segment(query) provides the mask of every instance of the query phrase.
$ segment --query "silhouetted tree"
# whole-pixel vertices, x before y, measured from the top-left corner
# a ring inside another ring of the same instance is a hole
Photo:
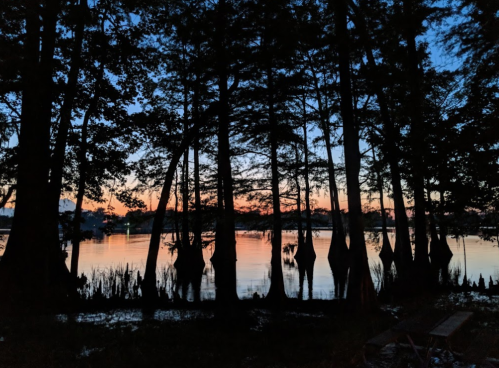
[[[46,1],[42,7],[39,1],[27,1],[20,10],[24,20],[25,36],[21,52],[22,58],[21,74],[22,105],[19,141],[19,149],[16,191],[16,207],[12,229],[0,267],[0,289],[6,300],[21,298],[32,298],[41,301],[49,295],[64,296],[64,284],[67,273],[62,252],[50,236],[49,230],[52,219],[46,216],[45,209],[50,205],[47,197],[50,167],[50,136],[54,90],[53,74],[55,66],[54,59],[57,35],[56,28],[62,5],[57,1]],[[43,21],[43,33],[41,27],[40,16]]]
[[[359,33],[359,37],[365,51],[367,60],[367,75],[377,99],[382,123],[382,130],[383,140],[382,147],[388,162],[390,168],[396,226],[395,261],[399,264],[399,273],[403,278],[405,273],[411,267],[412,257],[412,253],[409,232],[409,227],[404,199],[400,166],[400,150],[397,144],[400,140],[396,133],[396,128],[393,119],[391,115],[387,97],[385,94],[381,71],[376,61],[372,47],[373,41],[368,29],[364,13],[361,8],[350,2],[354,15],[352,18],[356,25],[356,29]]]
[[[359,127],[355,124],[352,103],[350,68],[349,35],[347,25],[347,17],[348,7],[347,0],[340,0],[333,3],[335,14],[335,34],[338,47],[341,103],[341,113],[343,124],[345,159],[349,212],[350,261],[350,269],[347,294],[347,300],[351,306],[360,310],[368,311],[376,305],[376,296],[370,273],[364,236],[364,227],[363,223],[359,177],[360,165],[359,136]]]

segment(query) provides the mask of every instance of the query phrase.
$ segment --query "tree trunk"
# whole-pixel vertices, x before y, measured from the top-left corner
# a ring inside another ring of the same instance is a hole
[[[189,221],[189,146],[187,146],[184,152],[183,158],[181,187],[182,201],[181,234],[181,240],[177,242],[177,258],[174,265],[177,270],[177,279],[184,283],[188,283],[187,279],[186,270],[188,266],[190,256]],[[189,111],[187,81],[184,77],[183,86],[184,97],[183,106],[183,123],[184,135],[188,135],[189,125],[188,117]],[[185,298],[184,292],[182,297]],[[185,60],[185,53],[184,55],[184,62]]]
[[[203,257],[202,229],[203,225],[201,202],[200,175],[200,164],[199,160],[200,138],[199,129],[198,127],[193,145],[194,153],[194,186],[195,208],[193,228],[194,237],[192,246],[194,267],[195,269],[199,269],[201,273],[201,278],[205,263]],[[200,118],[199,113],[199,88],[198,81],[196,78],[196,85],[193,102],[194,118],[195,124],[199,125]]]
[[[68,75],[68,80],[66,84],[64,98],[60,113],[60,120],[51,161],[49,193],[49,206],[48,211],[51,211],[51,218],[58,219],[59,209],[59,201],[61,196],[64,162],[66,154],[67,138],[71,124],[73,108],[77,91],[78,79],[82,63],[81,56],[85,25],[85,21],[88,10],[87,0],[81,0],[79,5],[77,5],[79,15],[76,19],[74,35],[74,46],[71,59],[70,69]],[[54,232],[58,236],[58,221],[55,221],[52,227]]]
[[[396,238],[394,254],[399,274],[403,278],[410,270],[412,263],[412,252],[409,231],[409,226],[404,201],[398,157],[400,157],[398,149],[396,145],[397,139],[396,130],[393,121],[390,116],[387,100],[383,89],[382,82],[379,78],[378,68],[373,53],[371,46],[372,43],[362,14],[354,3],[350,0],[350,5],[356,15],[352,19],[359,30],[361,40],[365,50],[369,68],[370,79],[379,105],[381,118],[383,123],[384,137],[384,143],[383,148],[387,157],[391,175],[396,226]]]
[[[299,228],[299,236],[301,239],[301,254],[297,253],[300,251],[300,244],[295,258],[297,260],[299,272],[299,300],[303,299],[304,278],[307,277],[308,291],[308,299],[313,300],[313,273],[316,256],[313,245],[311,221],[310,200],[309,170],[308,155],[308,150],[307,127],[305,116],[305,99],[303,99],[303,106],[304,118],[303,131],[304,135],[303,139],[304,145],[304,178],[305,182],[306,224],[306,239],[304,242],[303,238],[301,222],[301,207],[299,211],[299,219],[300,223]],[[298,189],[299,187],[298,172],[296,177]],[[301,202],[300,195],[298,195],[298,206]],[[297,162],[298,165],[298,150],[296,146]]]
[[[349,217],[350,252],[351,257],[347,296],[347,302],[353,308],[364,311],[368,311],[377,305],[376,295],[370,273],[365,242],[359,178],[361,156],[359,148],[359,127],[355,125],[353,113],[351,88],[350,71],[349,67],[350,63],[349,38],[347,24],[347,0],[337,0],[332,4],[335,8],[335,27],[338,46],[341,101],[340,105],[343,124],[345,159],[348,199]]]
[[[428,240],[426,235],[425,202],[424,163],[423,159],[424,155],[424,146],[425,132],[423,116],[423,97],[421,91],[419,60],[416,44],[416,28],[412,4],[414,0],[404,0],[403,4],[405,19],[405,37],[407,44],[407,73],[409,81],[410,93],[410,101],[409,105],[410,119],[410,139],[412,147],[412,183],[414,194],[414,203],[415,243],[414,262],[415,266],[422,270],[427,269],[429,265],[428,250]]]
[[[274,92],[272,62],[272,57],[268,54],[267,67],[267,82],[268,104],[268,116],[270,132],[271,164],[271,177],[273,216],[272,249],[271,256],[271,282],[269,291],[267,295],[267,299],[276,304],[283,302],[287,297],[285,293],[282,266],[282,222],[280,206],[279,177],[277,153],[278,147],[277,134],[277,123],[274,111]]]
[[[231,166],[231,157],[229,135],[230,122],[229,109],[229,97],[227,85],[228,79],[228,68],[225,41],[226,37],[227,19],[226,0],[219,0],[217,12],[216,27],[217,66],[219,98],[218,157],[219,188],[219,209],[215,250],[212,260],[215,270],[216,300],[226,306],[238,300],[236,284],[236,249],[235,226],[232,171]],[[220,196],[220,189],[223,189],[223,197]],[[223,208],[220,207],[223,199]]]
[[[180,228],[178,212],[178,188],[179,184],[178,175],[178,170],[179,169],[175,170],[175,180],[174,195],[175,199],[174,216],[174,226],[175,240],[174,242],[177,249],[181,249],[181,243]]]
[[[165,176],[165,179],[158,204],[154,217],[145,271],[144,278],[142,285],[142,291],[144,298],[149,300],[154,299],[158,296],[156,285],[157,278],[156,277],[157,261],[160,245],[167,205],[169,201],[172,185],[178,164],[192,136],[189,133],[188,137],[184,137],[182,142],[176,151],[174,151]]]
[[[303,139],[304,161],[305,198],[306,226],[306,237],[304,245],[301,249],[299,247],[295,258],[303,262],[307,262],[315,259],[316,255],[313,244],[313,239],[311,215],[310,200],[310,191],[309,168],[309,158],[307,133],[306,108],[306,102],[303,95],[302,105],[303,115]]]
[[[306,222],[306,240],[305,238],[306,251],[305,256],[307,261],[315,260],[316,256],[313,244],[312,222],[311,219],[310,196],[309,164],[309,158],[307,132],[307,126],[305,104],[305,99],[303,99],[303,110],[304,116],[303,120],[304,148],[304,168],[305,190],[305,200]]]
[[[76,205],[73,220],[73,236],[72,243],[71,266],[71,275],[73,280],[77,278],[78,274],[78,265],[80,248],[81,234],[82,210],[82,206],[85,193],[88,163],[86,155],[87,149],[88,126],[90,115],[90,108],[85,115],[82,130],[79,159],[80,160],[79,169],[79,175]]]
[[[401,275],[409,271],[412,266],[412,250],[409,232],[409,226],[406,209],[405,207],[398,159],[394,156],[389,157],[389,164],[392,181],[392,186],[396,227],[396,234],[397,240],[395,244],[394,254],[395,258],[394,259],[396,264],[400,265],[398,273]],[[398,150],[390,144],[387,144],[386,151],[389,155]],[[393,125],[387,130],[392,130]]]
[[[201,201],[200,178],[200,173],[199,150],[199,138],[197,137],[193,147],[194,161],[194,195],[195,199],[194,208],[195,206],[193,230],[194,235],[193,244],[196,249],[202,249],[202,214]]]
[[[441,207],[439,215],[440,242],[441,256],[448,261],[452,258],[453,254],[448,244],[447,239],[447,226],[445,218],[445,191],[442,189],[440,189],[440,207]]]
[[[182,186],[182,248],[186,249],[190,247],[189,234],[189,146],[187,146],[184,152],[184,156]],[[188,103],[187,86],[186,88],[187,81],[185,81],[184,90],[184,131],[186,135],[189,129],[188,114]]]
[[[328,258],[331,262],[336,256],[341,264],[343,260],[348,252],[348,248],[346,244],[345,236],[339,203],[338,189],[337,188],[335,174],[335,167],[332,155],[332,149],[330,133],[329,120],[327,109],[324,109],[317,77],[312,62],[309,60],[313,77],[314,87],[318,104],[320,123],[320,127],[322,131],[327,153],[328,167],[328,179],[333,229],[331,242],[328,254]]]
[[[389,260],[393,260],[393,251],[389,239],[387,231],[387,226],[386,213],[384,205],[384,200],[383,179],[377,167],[377,165],[374,147],[372,147],[373,163],[376,175],[376,179],[378,190],[380,197],[380,209],[382,221],[382,247],[379,256],[383,259]]]
[[[54,240],[53,233],[49,229],[55,220],[47,216],[50,161],[50,136],[53,95],[53,73],[57,18],[60,10],[58,0],[45,1],[43,17],[43,33],[40,28],[40,1],[28,0],[24,9],[26,18],[22,69],[21,73],[23,90],[22,98],[21,127],[19,139],[18,173],[16,195],[16,205],[12,228],[0,266],[0,293],[4,301],[31,301],[22,305],[32,305],[51,301],[58,297],[65,297],[67,292],[67,269],[58,239]]]
[[[73,281],[78,277],[78,265],[80,248],[81,234],[82,210],[83,200],[85,195],[88,166],[87,153],[88,143],[88,127],[91,117],[95,112],[100,95],[101,85],[104,73],[104,63],[101,63],[95,83],[95,90],[94,95],[84,116],[82,127],[81,140],[79,156],[79,175],[76,205],[73,220],[73,234],[72,243],[71,266],[71,276]]]
[[[295,255],[295,259],[300,257],[300,253],[304,252],[305,240],[304,242],[303,231],[302,217],[301,204],[301,187],[299,177],[299,171],[300,163],[298,147],[295,145],[295,159],[296,163],[295,176],[295,182],[297,193],[296,201],[297,221],[297,251]]]

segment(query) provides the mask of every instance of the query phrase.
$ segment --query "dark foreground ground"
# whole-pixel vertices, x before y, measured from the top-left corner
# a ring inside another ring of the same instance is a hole
[[[285,310],[273,311],[251,301],[242,302],[238,310],[217,312],[212,304],[146,311],[137,308],[36,317],[27,315],[21,316],[0,317],[0,367],[259,367],[420,367],[421,363],[413,351],[402,345],[393,345],[381,352],[365,356],[363,346],[368,339],[423,308],[433,308],[437,311],[468,310],[475,312],[473,320],[465,325],[452,339],[452,350],[464,352],[479,332],[499,333],[499,300],[473,296],[453,295],[437,299],[433,297],[409,301],[395,307],[383,306],[381,310],[368,316],[360,316],[348,312],[341,303],[328,301],[299,302],[293,300]],[[427,366],[472,367],[454,357],[446,361],[439,351]],[[490,350],[490,357],[499,358],[499,345]],[[415,338],[415,344],[425,347],[427,341]]]

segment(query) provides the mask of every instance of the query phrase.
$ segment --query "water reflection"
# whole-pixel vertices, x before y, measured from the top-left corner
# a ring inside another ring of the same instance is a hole
[[[283,254],[283,272],[287,296],[308,299],[328,299],[344,296],[345,286],[347,277],[344,270],[339,271],[336,267],[343,264],[331,265],[327,258],[331,237],[331,231],[320,231],[314,239],[314,246],[317,257],[312,267],[303,267],[290,255]],[[111,236],[81,243],[80,270],[88,275],[97,270],[103,271],[129,264],[130,270],[139,271],[143,275],[150,235],[144,234],[130,235],[116,234]],[[260,296],[268,294],[270,282],[269,278],[271,247],[267,234],[238,231],[237,236],[237,290],[240,298],[251,298],[256,291]],[[489,242],[482,241],[476,236],[466,237],[466,268],[468,281],[478,283],[481,273],[487,282],[491,276],[494,281],[499,280],[499,249]],[[178,290],[179,296],[192,300],[200,295],[201,299],[210,299],[215,297],[214,280],[214,272],[210,262],[206,262],[204,269],[187,287],[182,282],[168,286]],[[449,247],[454,255],[449,263],[440,265],[437,277],[443,280],[456,281],[462,284],[464,273],[464,250],[462,240],[459,244],[454,239],[448,238]],[[377,269],[383,270],[377,249],[371,242],[368,246],[368,255],[373,273],[373,280],[376,285],[387,287],[392,279],[393,264],[389,268],[386,264],[384,269],[391,272],[376,272]],[[163,246],[158,254],[159,280],[162,269],[166,270],[173,265],[177,255],[169,253],[168,246]],[[283,244],[297,243],[296,231],[283,232]],[[203,256],[206,261],[211,258],[212,247],[203,250]],[[394,234],[389,234],[391,244],[395,243]],[[71,255],[71,245],[67,249]],[[164,277],[175,277],[171,275]]]
[[[306,259],[299,262],[298,261],[299,283],[298,299],[303,301],[304,295],[304,282],[307,278],[308,295],[308,299],[311,300],[313,299],[313,283],[314,269],[315,259],[311,259],[307,260]]]

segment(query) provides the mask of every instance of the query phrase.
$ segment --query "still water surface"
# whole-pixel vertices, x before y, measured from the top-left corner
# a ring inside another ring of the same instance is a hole
[[[93,269],[103,270],[107,268],[128,264],[143,275],[150,235],[135,235],[115,234],[100,240],[96,239],[82,243],[80,257],[79,271],[89,275]],[[248,299],[255,292],[267,294],[270,284],[270,265],[271,245],[267,233],[238,231],[236,236],[237,244],[237,286],[239,297]],[[466,249],[466,267],[469,280],[477,282],[481,273],[487,280],[491,275],[495,281],[499,279],[499,249],[490,242],[483,241],[476,236],[465,237]],[[314,268],[313,285],[313,298],[329,299],[334,297],[334,282],[327,258],[331,237],[331,231],[319,231],[314,238],[314,246],[317,256]],[[299,290],[299,271],[291,256],[283,254],[283,268],[285,285],[288,296],[296,297]],[[214,282],[214,271],[209,260],[212,254],[213,248],[209,247],[204,250],[204,257],[206,264],[202,284],[202,298],[214,298],[215,293]],[[462,239],[458,242],[450,237],[448,241],[454,255],[450,264],[451,269],[461,268],[461,281],[465,266]],[[172,255],[166,246],[160,249],[158,260],[158,268],[167,267],[175,262],[176,254]],[[368,243],[368,255],[371,266],[380,263],[377,251],[372,243]],[[283,245],[296,242],[297,235],[295,231],[283,232]],[[307,282],[305,279],[303,296],[307,299],[308,291]],[[376,285],[380,282],[375,272],[373,278]],[[391,234],[391,243],[394,244],[394,234]],[[71,254],[71,246],[67,251]]]
[[[148,250],[150,235],[146,234],[127,235],[123,234],[114,234],[110,236],[105,236],[101,239],[95,239],[81,243],[79,271],[91,276],[93,270],[97,273],[129,264],[130,268],[143,274]],[[267,294],[270,284],[270,267],[271,245],[267,233],[238,231],[236,236],[237,244],[237,290],[240,298],[250,298],[255,292]],[[485,276],[487,285],[489,276],[497,282],[499,278],[499,249],[490,242],[483,241],[476,236],[465,237],[466,249],[466,266],[468,278],[478,283],[479,274]],[[313,297],[323,299],[334,298],[334,283],[327,256],[331,238],[331,231],[317,231],[314,237],[314,246],[317,256],[314,268],[313,283]],[[283,254],[283,268],[285,285],[288,296],[297,297],[299,289],[299,271],[291,256]],[[213,248],[209,247],[204,250],[205,268],[202,283],[202,299],[214,298],[215,293],[214,280],[214,271],[209,260],[212,254]],[[454,255],[450,264],[450,269],[461,269],[461,279],[465,269],[463,241],[449,238],[448,242]],[[172,265],[176,258],[176,254],[171,254],[167,246],[160,248],[158,259],[158,268],[167,268]],[[374,245],[368,242],[368,255],[371,266],[381,263]],[[296,243],[296,231],[283,232],[283,246],[289,243]],[[373,272],[373,280],[378,288],[380,281],[376,272]],[[306,279],[303,294],[305,300],[309,293]],[[69,268],[72,247],[69,246],[67,263]],[[392,247],[394,243],[394,234],[390,234]],[[0,256],[4,252],[0,248]]]

